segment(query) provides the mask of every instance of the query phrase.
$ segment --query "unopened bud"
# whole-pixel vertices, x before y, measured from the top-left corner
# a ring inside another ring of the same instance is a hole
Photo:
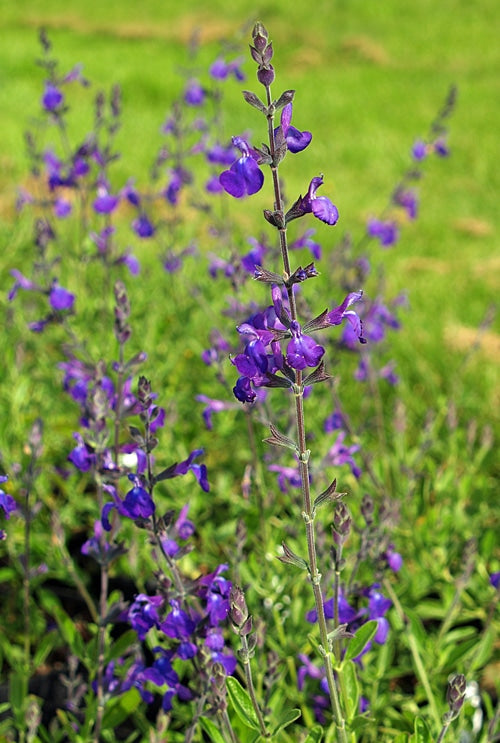
[[[446,698],[451,712],[458,714],[464,702],[467,684],[465,676],[462,674],[457,674],[450,679],[448,686]]]
[[[333,522],[335,531],[344,538],[348,536],[351,530],[352,520],[348,507],[342,502],[337,502],[335,509]]]

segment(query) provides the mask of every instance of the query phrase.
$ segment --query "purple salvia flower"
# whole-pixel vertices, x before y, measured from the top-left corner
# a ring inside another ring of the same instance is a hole
[[[8,494],[0,487],[0,507],[4,512],[6,519],[10,519],[10,514],[15,511],[18,507],[16,501],[12,496]],[[8,477],[4,475],[0,475],[0,484],[6,482],[8,479]]]
[[[54,213],[57,218],[63,219],[69,216],[72,211],[72,207],[71,202],[63,198],[57,198],[53,205]]]
[[[326,322],[331,325],[340,325],[345,319],[349,324],[354,334],[361,343],[367,342],[363,336],[363,327],[360,319],[356,312],[348,309],[353,304],[362,299],[363,291],[359,291],[349,293],[340,305],[336,307],[327,314],[326,318]]]
[[[53,112],[60,108],[64,99],[64,95],[54,83],[46,82],[44,91],[41,102],[44,109],[49,112]]]
[[[297,153],[303,151],[310,143],[312,139],[312,134],[306,130],[302,132],[291,125],[292,111],[293,110],[292,103],[285,105],[282,110],[280,123],[283,134],[286,141],[288,150],[293,153]]]
[[[425,142],[421,140],[417,140],[414,144],[412,148],[412,155],[415,160],[420,161],[424,159],[427,155],[428,149],[427,151],[427,146]]]
[[[367,227],[367,233],[372,237],[374,237],[379,240],[381,246],[386,248],[394,245],[399,240],[399,231],[396,222],[392,221],[382,221],[374,218],[369,220]]]
[[[100,214],[108,214],[113,212],[119,204],[119,196],[111,194],[107,186],[102,184],[97,187],[97,196],[93,203],[93,207],[94,211]]]
[[[250,148],[243,138],[239,137],[233,137],[233,145],[239,149],[242,154],[240,158],[234,162],[228,170],[222,172],[219,177],[220,182],[225,191],[235,198],[240,198],[247,195],[252,195],[261,189],[264,181],[264,176],[251,152]]]
[[[397,189],[393,196],[393,202],[404,209],[409,219],[413,220],[417,217],[418,209],[418,199],[414,190],[408,189],[410,190]]]
[[[311,213],[320,220],[332,226],[336,224],[339,218],[338,210],[328,197],[316,195],[316,191],[324,183],[322,175],[313,178],[310,183],[308,191],[305,197],[301,197],[297,206],[300,216],[304,214]]]
[[[65,288],[58,285],[57,281],[54,281],[49,296],[49,302],[52,308],[57,311],[71,310],[73,307],[75,299],[75,295],[70,292]]]
[[[133,221],[132,225],[133,231],[141,238],[146,239],[152,237],[155,233],[155,227],[149,219],[146,214],[141,214]]]
[[[184,100],[188,105],[195,106],[199,106],[203,104],[205,99],[205,92],[203,88],[198,81],[193,79],[189,81],[186,87],[184,94]]]
[[[303,334],[298,321],[292,321],[290,327],[292,338],[287,346],[286,358],[288,365],[295,369],[301,370],[307,367],[314,367],[318,365],[325,351],[324,347],[320,345],[311,337]]]
[[[140,641],[144,640],[149,630],[153,627],[159,627],[160,621],[158,611],[161,607],[163,603],[163,597],[159,596],[150,596],[143,594],[139,594],[129,608],[128,613],[128,620],[132,627],[137,633]]]
[[[352,456],[360,449],[360,445],[354,444],[348,447],[344,445],[344,440],[346,436],[346,432],[342,431],[338,435],[336,441],[327,453],[325,459],[331,467],[337,467],[348,464],[354,477],[359,478],[361,474],[361,470],[356,464]]]

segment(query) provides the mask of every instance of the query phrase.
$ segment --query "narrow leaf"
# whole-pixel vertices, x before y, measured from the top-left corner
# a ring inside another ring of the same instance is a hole
[[[415,735],[414,740],[415,743],[432,743],[432,739],[430,731],[426,722],[422,717],[416,717],[414,724],[414,731]]]
[[[205,733],[209,736],[212,743],[225,743],[224,738],[215,724],[211,719],[204,717],[200,717],[199,722],[200,726]]]
[[[302,558],[295,553],[287,546],[285,542],[282,542],[283,554],[278,556],[278,558],[281,562],[285,564],[289,564],[304,570],[308,570],[309,568],[308,563]]]
[[[229,698],[234,709],[240,719],[246,726],[258,731],[260,731],[259,724],[256,713],[254,709],[249,695],[239,682],[235,677],[228,677],[226,683]]]
[[[358,711],[360,692],[359,682],[357,676],[356,665],[350,660],[343,664],[343,668],[342,673],[346,692],[345,696],[347,718],[349,722],[355,717]]]
[[[338,500],[342,497],[348,494],[344,492],[336,492],[336,486],[337,482],[335,478],[326,490],[325,490],[319,495],[316,498],[313,505],[314,509],[318,508],[325,504],[325,503]]]
[[[374,636],[378,627],[378,623],[374,620],[370,620],[359,628],[349,643],[346,651],[345,660],[351,660],[357,657],[363,650],[368,643]]]
[[[293,450],[294,452],[298,452],[298,448],[296,443],[290,438],[281,433],[273,424],[270,424],[270,428],[271,436],[265,439],[264,438],[264,442],[277,446],[279,446]]]
[[[282,716],[272,734],[273,736],[290,725],[301,716],[301,710],[297,708],[292,708],[294,709],[287,710]]]
[[[303,743],[320,743],[322,739],[323,733],[323,728],[318,725],[312,728],[309,732],[307,737]]]

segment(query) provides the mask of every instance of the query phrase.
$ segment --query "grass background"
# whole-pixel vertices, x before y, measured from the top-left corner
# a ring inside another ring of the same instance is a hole
[[[361,235],[365,218],[380,211],[407,162],[408,151],[415,138],[424,134],[452,84],[459,86],[458,106],[451,122],[451,159],[431,164],[422,187],[422,208],[418,223],[407,228],[399,246],[384,256],[393,290],[408,288],[412,306],[403,343],[418,351],[408,359],[408,372],[424,358],[432,357],[438,387],[450,371],[450,354],[456,369],[476,337],[476,329],[497,297],[500,260],[498,228],[500,97],[500,53],[496,36],[496,1],[420,0],[410,4],[389,0],[382,7],[364,0],[324,1],[314,5],[277,2],[257,4],[236,0],[228,13],[226,2],[114,2],[35,0],[14,3],[0,1],[0,106],[2,111],[0,149],[0,217],[4,234],[9,238],[16,220],[13,208],[16,187],[26,175],[22,134],[27,121],[37,112],[42,74],[32,63],[39,53],[37,29],[46,26],[63,70],[80,61],[88,78],[107,90],[115,80],[123,86],[124,126],[118,143],[123,146],[128,169],[142,170],[151,156],[151,141],[181,83],[175,69],[188,63],[186,44],[196,30],[203,45],[200,63],[212,61],[219,38],[230,37],[258,17],[266,24],[274,41],[278,86],[297,88],[295,115],[296,125],[313,130],[314,140],[308,163],[311,173],[324,172],[328,191],[340,208],[343,228]],[[490,397],[495,386],[494,369],[500,359],[499,335],[489,331],[482,336],[481,365],[475,368],[480,398]],[[255,126],[234,85],[229,97],[232,127]],[[4,280],[8,247],[0,263],[3,287]],[[252,87],[253,71],[247,61],[248,86]],[[304,190],[297,171],[291,182]]]

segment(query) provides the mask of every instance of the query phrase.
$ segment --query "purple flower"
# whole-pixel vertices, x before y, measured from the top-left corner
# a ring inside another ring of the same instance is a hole
[[[356,312],[348,309],[353,304],[357,302],[362,298],[363,292],[358,291],[349,293],[340,305],[336,307],[327,314],[326,318],[326,322],[331,325],[340,325],[345,319],[349,324],[354,334],[361,344],[367,342],[363,336],[363,327],[360,319]]]
[[[196,449],[190,453],[187,459],[176,465],[172,476],[184,475],[189,471],[193,472],[200,486],[205,492],[209,492],[210,489],[207,477],[207,470],[206,465],[199,465],[193,462],[195,458],[203,454],[204,450],[202,449]]]
[[[77,442],[77,446],[72,450],[68,456],[68,460],[79,470],[82,472],[87,472],[96,464],[96,457],[94,452],[84,441],[82,437],[79,433],[74,433],[73,437]],[[83,400],[84,402],[86,398],[86,391]]]
[[[242,155],[239,159],[234,162],[228,170],[222,172],[219,177],[220,182],[225,191],[235,198],[240,198],[246,195],[251,195],[259,191],[262,187],[264,180],[264,176],[257,163],[251,153],[249,146],[242,137],[233,137],[233,145],[239,149]]]
[[[151,627],[159,627],[160,621],[158,611],[164,602],[162,596],[148,596],[144,594],[139,594],[131,605],[128,611],[128,620],[133,628],[138,634],[139,640],[143,641]]]
[[[490,584],[497,590],[500,586],[500,571],[498,571],[490,574]]]
[[[26,277],[16,269],[11,269],[10,274],[15,278],[15,282],[8,294],[8,300],[11,301],[15,298],[19,289],[30,290],[38,289],[37,285]]]
[[[399,232],[397,224],[393,221],[382,221],[374,218],[369,220],[367,227],[367,232],[370,236],[378,239],[382,247],[389,247],[395,244],[399,238]]]
[[[245,376],[240,376],[237,381],[233,389],[233,393],[237,399],[241,402],[245,403],[246,402],[250,403],[254,402],[257,396],[251,385],[251,382],[249,378]]]
[[[72,207],[71,202],[65,199],[61,198],[57,198],[54,203],[53,207],[55,216],[62,219],[70,215],[72,211]]]
[[[414,190],[405,190],[398,188],[393,196],[393,202],[404,209],[409,219],[413,220],[417,217],[418,207],[418,201],[417,196]]]
[[[106,185],[102,184],[97,187],[97,196],[93,203],[93,208],[95,212],[102,214],[108,214],[113,212],[116,208],[119,202],[119,196],[112,195]]]
[[[49,302],[52,308],[57,311],[71,310],[74,304],[75,296],[66,289],[58,285],[55,280],[49,295]]]
[[[301,237],[297,239],[290,244],[290,249],[296,249],[305,248],[309,249],[311,253],[315,260],[320,260],[321,256],[321,248],[320,244],[311,239],[315,233],[315,229],[307,229]]]
[[[41,102],[43,107],[46,111],[53,112],[57,110],[63,103],[64,97],[59,88],[52,83],[46,82],[44,91]]]
[[[336,430],[342,429],[344,424],[342,413],[338,410],[335,410],[332,414],[325,419],[324,425],[324,429],[326,433],[330,433]]]
[[[4,492],[4,491],[0,486],[0,508],[3,509],[6,519],[10,519],[10,514],[15,511],[18,507],[16,502],[14,498],[10,495]],[[0,483],[3,483],[7,481],[8,477],[4,475],[0,475]]]
[[[172,609],[160,626],[160,628],[167,636],[175,639],[186,640],[192,635],[196,627],[197,622],[181,609],[177,600],[172,599],[170,602]]]
[[[297,153],[305,149],[310,143],[312,139],[312,134],[307,131],[302,132],[291,125],[292,111],[292,103],[283,106],[280,123],[282,132],[286,141],[288,150],[293,153]],[[275,130],[275,135],[277,131]]]
[[[132,227],[135,233],[141,238],[148,238],[153,236],[155,232],[155,228],[149,219],[145,214],[141,214],[132,222]]]
[[[133,475],[128,475],[129,479],[134,483],[134,487],[128,491],[123,502],[117,494],[116,490],[113,486],[105,485],[104,489],[112,495],[114,502],[107,503],[103,508],[101,518],[103,527],[107,531],[111,531],[111,525],[109,521],[109,515],[112,509],[116,508],[119,514],[126,517],[134,520],[147,519],[155,512],[155,505],[150,495],[142,486],[138,477]]]
[[[297,467],[284,466],[276,464],[272,464],[267,467],[271,471],[278,472],[278,485],[282,493],[288,493],[290,487],[301,488],[301,478]]]
[[[301,370],[307,367],[314,367],[318,365],[325,351],[325,349],[315,341],[312,337],[302,334],[300,326],[297,321],[292,321],[290,327],[292,338],[287,346],[286,358],[289,365],[294,369]]]
[[[427,146],[425,142],[421,140],[417,140],[414,144],[412,148],[412,155],[415,160],[420,161],[426,157],[427,153]]]
[[[339,218],[338,208],[332,203],[330,199],[324,196],[317,196],[316,191],[323,183],[323,176],[313,177],[310,183],[308,191],[305,197],[301,197],[296,205],[297,211],[297,217],[307,213],[312,213],[315,217],[329,225],[335,225]]]
[[[205,97],[205,92],[203,88],[197,80],[190,80],[187,85],[184,94],[184,99],[187,104],[193,106],[199,106],[203,104]]]
[[[338,435],[336,441],[327,453],[325,459],[331,467],[338,467],[346,464],[350,466],[352,474],[357,478],[359,478],[361,474],[361,470],[356,464],[352,456],[360,449],[360,445],[354,444],[348,447],[344,445],[344,440],[346,436],[346,432],[342,431]]]
[[[210,75],[215,79],[220,80],[225,80],[231,73],[235,78],[236,80],[241,81],[245,80],[245,75],[240,69],[242,60],[238,58],[227,63],[222,57],[218,57],[212,65],[209,70]]]

